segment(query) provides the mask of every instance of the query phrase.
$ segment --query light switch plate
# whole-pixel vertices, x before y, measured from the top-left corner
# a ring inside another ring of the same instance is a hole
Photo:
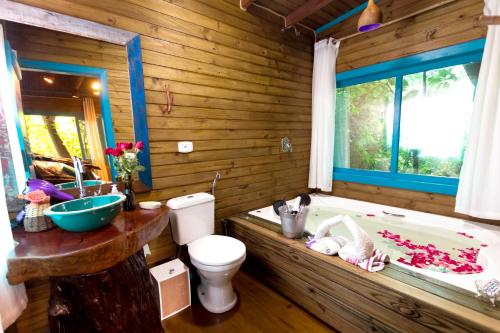
[[[193,143],[189,141],[181,141],[183,142],[178,142],[178,152],[181,153],[189,153],[193,152]]]

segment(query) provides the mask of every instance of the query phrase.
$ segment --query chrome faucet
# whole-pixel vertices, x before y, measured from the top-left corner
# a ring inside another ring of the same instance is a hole
[[[79,189],[80,194],[80,198],[84,198],[86,196],[86,192],[83,183],[83,174],[85,173],[85,169],[84,165],[81,160],[81,159],[76,156],[73,156],[73,161],[75,173],[76,183]]]

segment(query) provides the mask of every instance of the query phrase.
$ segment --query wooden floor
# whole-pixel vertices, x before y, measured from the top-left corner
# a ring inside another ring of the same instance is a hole
[[[239,302],[233,310],[223,314],[212,314],[207,311],[197,302],[189,309],[163,322],[165,332],[174,333],[195,333],[199,332],[208,333],[215,332],[220,333],[224,332],[233,333],[268,333],[294,332],[311,333],[335,332],[333,330],[282,296],[257,281],[247,274],[240,271],[233,280],[234,287],[239,297]]]

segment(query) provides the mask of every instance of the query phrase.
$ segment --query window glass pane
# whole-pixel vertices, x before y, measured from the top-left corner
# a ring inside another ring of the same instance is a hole
[[[336,120],[335,143],[334,163],[336,167],[386,171],[390,169],[394,108],[395,84],[395,78],[385,79],[337,89]]]
[[[45,156],[64,157],[77,156],[81,158],[82,156],[76,125],[75,117],[69,116],[56,116],[34,115],[25,115],[26,128],[31,151],[33,153]]]
[[[480,62],[437,69],[409,75],[403,76],[403,96],[401,110],[401,116],[398,171],[404,173],[451,177],[459,177],[460,169],[462,165],[467,138],[468,126],[473,104],[473,97],[479,71]]]

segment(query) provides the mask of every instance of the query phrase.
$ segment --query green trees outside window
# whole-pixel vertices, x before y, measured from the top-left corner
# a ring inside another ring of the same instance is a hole
[[[399,76],[402,87],[400,89],[401,98],[397,98],[397,76],[379,80],[343,87],[337,89],[335,148],[335,167],[367,170],[388,171],[395,168],[398,173],[450,177],[459,177],[467,140],[468,124],[472,109],[474,93],[480,66],[479,61],[465,64],[435,69]],[[394,119],[400,119],[398,142],[398,158],[391,164],[393,148]]]

